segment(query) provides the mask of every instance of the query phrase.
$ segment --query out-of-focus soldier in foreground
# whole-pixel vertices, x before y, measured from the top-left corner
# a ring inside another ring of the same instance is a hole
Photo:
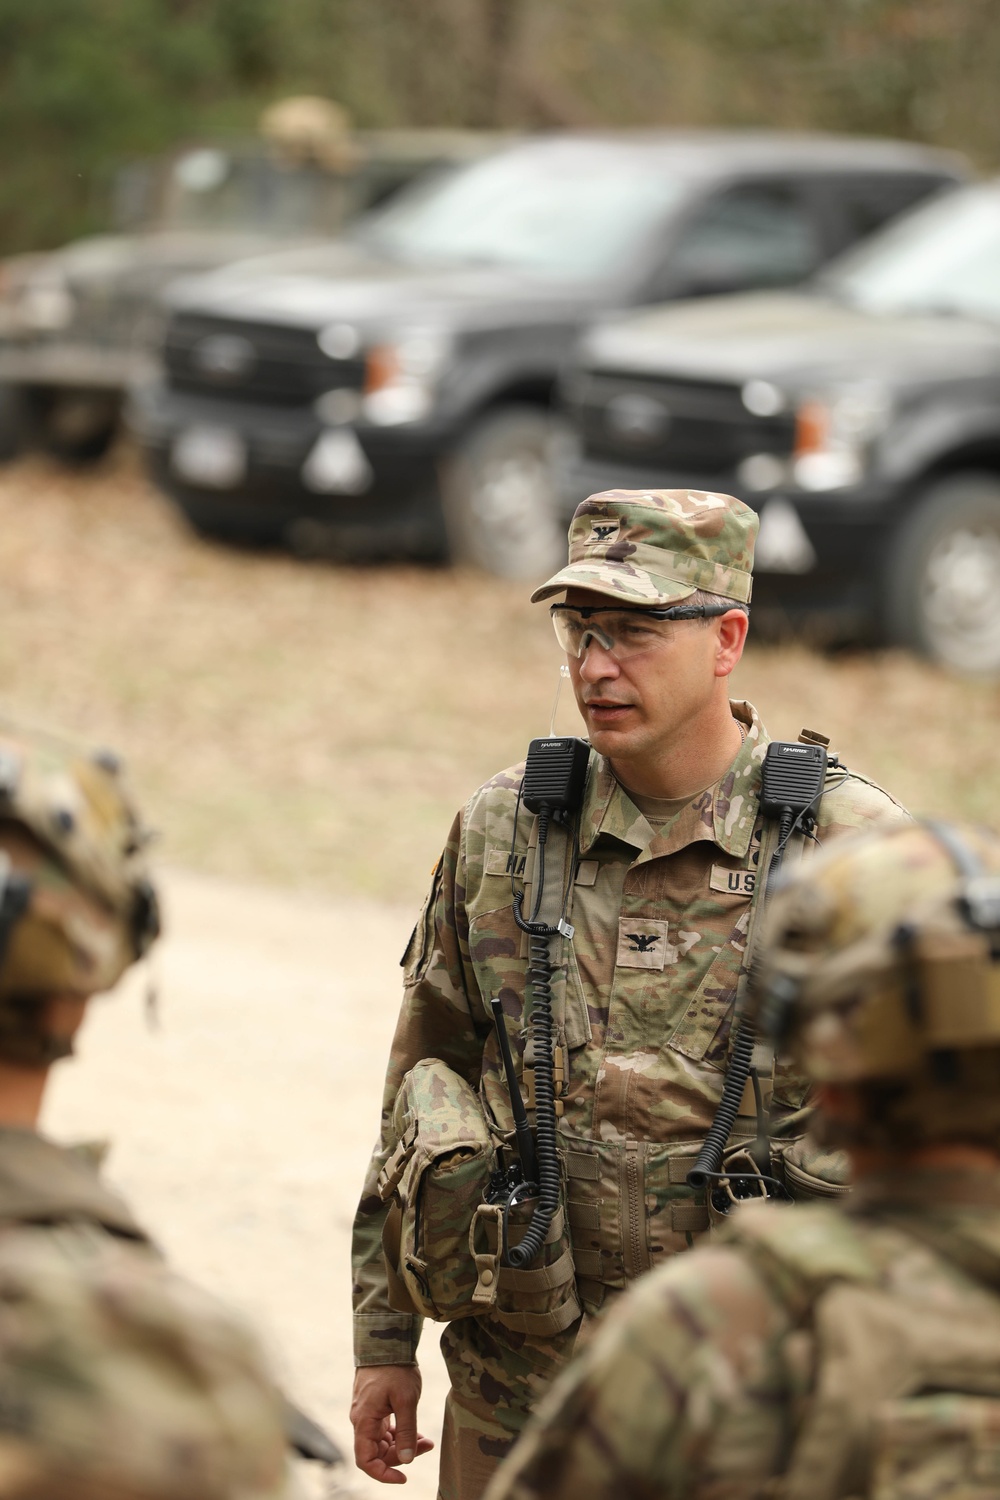
[[[1000,1494],[1000,839],[979,831],[927,824],[893,828],[843,842],[811,862],[773,901],[762,973],[753,1002],[761,1029],[791,1047],[818,1086],[820,1132],[827,1144],[848,1150],[858,1184],[840,1206],[742,1205],[720,1240],[653,1273],[623,1302],[549,1397],[488,1494],[488,1500],[623,1500],[627,1497],[823,1500],[867,1496],[882,1500],[987,1500]]]
[[[265,1500],[289,1494],[283,1404],[253,1337],[213,1300],[172,1275],[121,1199],[106,1187],[86,1154],[54,1145],[36,1131],[50,1064],[70,1054],[91,995],[110,989],[159,932],[156,897],[145,868],[144,833],[114,757],[76,755],[0,733],[0,1496],[84,1500]]]

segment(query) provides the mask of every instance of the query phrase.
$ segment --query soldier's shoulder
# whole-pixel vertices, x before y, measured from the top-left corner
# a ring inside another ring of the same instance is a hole
[[[174,1274],[148,1245],[112,1234],[93,1223],[68,1223],[50,1226],[17,1226],[0,1232],[0,1384],[17,1392],[19,1427],[27,1436],[30,1462],[46,1473],[49,1462],[58,1460],[99,1488],[130,1494],[200,1492],[202,1479],[213,1493],[281,1495],[285,1480],[283,1408],[258,1342],[239,1318]]]
[[[873,1285],[881,1279],[882,1269],[878,1246],[864,1225],[833,1204],[796,1204],[792,1206],[769,1203],[743,1205],[719,1236],[720,1244],[742,1252],[755,1267],[782,1303],[799,1314],[836,1280]]]
[[[512,815],[516,805],[525,767],[523,761],[496,773],[474,791],[467,801],[462,812],[462,824],[466,833],[480,831],[499,816],[508,817]]]
[[[877,782],[852,768],[836,768],[831,769],[821,802],[818,821],[821,832],[834,833],[861,830],[870,826],[909,822],[912,816],[899,800]]]
[[[737,1319],[745,1316],[757,1326],[778,1311],[772,1283],[760,1274],[755,1258],[742,1243],[719,1240],[672,1260],[645,1276],[615,1310],[623,1335],[630,1340],[659,1347],[668,1327],[681,1337],[696,1336],[700,1339],[713,1324],[712,1310],[724,1307]]]

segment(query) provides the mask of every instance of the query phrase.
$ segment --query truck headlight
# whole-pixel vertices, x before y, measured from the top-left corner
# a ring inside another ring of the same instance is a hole
[[[428,416],[434,405],[439,380],[454,345],[451,337],[436,330],[414,329],[394,340],[371,347],[367,353],[362,414],[372,424],[389,426],[417,422]]]
[[[868,468],[871,446],[885,430],[892,416],[892,404],[888,393],[879,384],[864,382],[830,391],[803,400],[797,408],[795,446],[791,468],[794,481],[802,489],[816,491],[844,489],[858,483]]]
[[[60,281],[40,281],[27,284],[22,291],[18,308],[19,321],[26,329],[39,332],[55,332],[66,328],[72,321],[75,311],[75,301],[67,287]]]

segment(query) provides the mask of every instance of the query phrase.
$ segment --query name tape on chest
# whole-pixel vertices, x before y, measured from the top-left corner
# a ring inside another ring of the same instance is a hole
[[[494,848],[487,852],[485,864],[485,875],[508,877],[513,875],[515,879],[531,881],[534,859],[534,850],[511,854],[510,849]],[[583,860],[579,862],[575,884],[582,886],[593,886],[596,882],[600,862],[596,860]]]
[[[534,850],[524,853],[511,853],[510,849],[495,848],[488,851],[484,870],[487,875],[513,877],[523,880],[526,876],[530,877],[534,856]]]
[[[739,896],[749,897],[754,894],[758,872],[754,869],[732,869],[722,865],[713,865],[710,880],[710,889],[716,892]]]

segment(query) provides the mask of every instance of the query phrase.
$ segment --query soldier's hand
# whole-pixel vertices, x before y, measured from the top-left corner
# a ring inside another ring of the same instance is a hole
[[[406,1476],[395,1464],[405,1465],[433,1448],[433,1442],[417,1432],[416,1417],[422,1382],[419,1367],[415,1365],[379,1365],[357,1368],[350,1415],[355,1435],[355,1462],[361,1470],[380,1483],[406,1483]]]

